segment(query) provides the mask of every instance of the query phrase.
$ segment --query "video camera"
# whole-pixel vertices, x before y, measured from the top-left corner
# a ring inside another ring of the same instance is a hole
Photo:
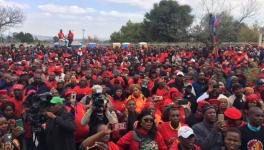
[[[93,94],[92,97],[92,102],[93,106],[95,109],[94,111],[96,112],[98,116],[99,116],[103,115],[106,105],[106,104],[108,100],[106,96],[107,95],[105,95],[101,93],[95,93],[97,94]]]
[[[28,95],[23,104],[26,108],[28,108],[24,114],[24,118],[30,125],[32,129],[32,132],[41,132],[41,125],[46,122],[46,118],[43,112],[50,106],[50,101],[52,97],[51,93],[47,93],[39,94],[34,93],[29,95]]]

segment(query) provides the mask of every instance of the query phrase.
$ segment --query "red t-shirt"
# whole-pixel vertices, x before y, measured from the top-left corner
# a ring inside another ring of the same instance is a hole
[[[45,80],[45,83],[50,89],[55,88],[57,88],[57,84],[58,82],[56,80],[52,81],[47,80],[46,82]]]
[[[113,107],[121,112],[123,112],[125,109],[125,100],[122,101],[118,100],[111,100],[111,101]]]
[[[158,130],[164,139],[165,142],[168,147],[170,147],[174,142],[178,140],[178,129],[183,126],[186,126],[186,124],[179,123],[179,124],[178,128],[174,129],[171,125],[171,122],[166,122],[162,123],[159,127]]]
[[[16,116],[21,116],[23,110],[22,109],[22,105],[25,100],[26,97],[25,96],[22,98],[23,99],[19,101],[17,100],[13,97],[9,99],[9,101],[14,103],[15,105],[15,112]]]
[[[77,103],[74,108],[75,112],[75,118],[74,116],[76,128],[75,133],[74,132],[76,142],[82,142],[86,137],[87,139],[87,135],[89,131],[89,127],[88,124],[83,126],[81,124],[81,120],[85,113],[86,112],[85,107],[82,103],[77,102]],[[69,112],[70,112],[72,108],[68,106],[66,106],[66,110]]]
[[[64,33],[63,32],[59,32],[58,34],[58,38],[61,39],[63,39],[64,35]]]

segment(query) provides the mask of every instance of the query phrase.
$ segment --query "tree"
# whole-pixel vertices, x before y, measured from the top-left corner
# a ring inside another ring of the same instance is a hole
[[[158,4],[154,4],[154,8],[148,13],[145,14],[144,23],[144,28],[146,32],[147,38],[151,41],[168,42],[183,41],[188,37],[187,28],[192,24],[193,20],[193,16],[189,13],[191,13],[191,9],[190,6],[186,5],[180,5],[176,2],[178,1],[168,0],[162,0]]]
[[[0,7],[0,31],[3,31],[10,27],[14,27],[16,25],[20,24],[24,21],[24,17],[25,18],[21,9],[16,8],[4,7]]]
[[[144,35],[145,34],[143,28],[143,24],[141,23],[134,23],[129,20],[126,24],[126,25],[121,27],[120,31],[112,33],[110,37],[112,42],[141,42],[145,40]]]
[[[219,26],[216,34],[218,42],[218,43],[225,42],[230,42],[230,41],[234,42],[238,41],[238,34],[241,26],[245,25],[238,22],[240,21],[235,20],[230,14],[226,12],[221,12],[223,13],[217,14],[217,18],[219,19]],[[207,14],[202,20],[200,24],[192,28],[191,33],[191,34],[196,40],[197,41],[202,42],[208,45],[210,44],[210,40],[209,36],[210,31],[209,22],[209,14]]]
[[[33,36],[29,33],[28,33],[18,32],[20,33],[15,33],[14,32],[13,37],[20,42],[22,42],[25,43],[23,42],[28,43],[32,43],[34,40]]]
[[[259,35],[259,31],[260,27],[256,24],[255,23],[252,27],[244,26],[241,27],[238,34],[238,41],[241,42],[258,42]]]

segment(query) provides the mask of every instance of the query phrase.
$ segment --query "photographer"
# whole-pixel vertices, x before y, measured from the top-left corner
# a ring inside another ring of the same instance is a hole
[[[83,117],[81,121],[81,124],[84,125],[88,123],[90,130],[89,135],[93,135],[96,131],[95,129],[98,124],[117,123],[118,121],[117,117],[114,111],[111,111],[110,108],[109,100],[107,98],[101,91],[97,91],[97,94],[94,94],[93,93],[91,103],[90,101],[91,106],[87,111]],[[94,117],[91,117],[92,116]]]
[[[53,97],[50,101],[51,105],[48,110],[51,112],[46,112],[47,120],[45,133],[46,131],[46,142],[48,149],[49,150],[75,150],[75,143],[74,138],[75,124],[73,118],[73,116],[69,113],[68,113],[63,105],[63,99],[59,97]]]

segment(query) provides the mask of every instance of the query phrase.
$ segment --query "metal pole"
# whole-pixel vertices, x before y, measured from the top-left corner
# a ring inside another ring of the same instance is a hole
[[[83,36],[82,40],[82,44],[84,44],[84,39],[85,29],[82,29]]]

